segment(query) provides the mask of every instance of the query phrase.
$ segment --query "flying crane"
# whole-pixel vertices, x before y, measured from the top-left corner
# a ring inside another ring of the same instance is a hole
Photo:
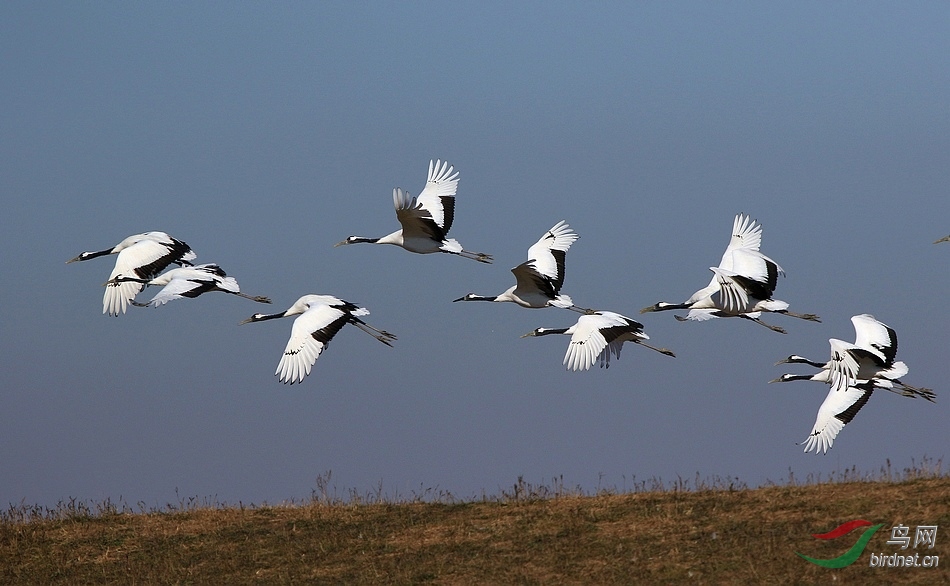
[[[730,241],[718,267],[710,267],[713,276],[708,286],[697,291],[683,303],[659,302],[643,309],[640,313],[670,310],[689,310],[686,317],[674,316],[680,321],[691,320],[702,321],[722,317],[737,317],[753,321],[779,333],[787,333],[783,328],[765,323],[759,318],[763,312],[779,313],[806,320],[820,322],[820,318],[813,314],[800,314],[789,311],[787,302],[773,299],[772,295],[776,287],[778,274],[784,274],[784,270],[773,260],[759,252],[762,232],[761,226],[749,216],[740,214],[735,217]]]
[[[459,241],[446,237],[454,221],[455,201],[459,173],[446,162],[430,160],[427,181],[423,191],[416,197],[411,197],[409,193],[397,187],[393,191],[393,200],[397,218],[403,228],[388,235],[378,238],[351,236],[336,244],[335,247],[348,244],[360,243],[389,244],[399,246],[411,252],[425,254],[440,252],[453,254],[485,263],[492,263],[492,255],[465,251]]]
[[[388,346],[397,338],[394,334],[374,328],[359,318],[369,314],[368,310],[351,303],[329,295],[311,295],[303,295],[289,308],[285,311],[273,314],[255,314],[240,323],[244,324],[297,315],[293,323],[290,337],[275,373],[281,382],[292,384],[302,382],[310,372],[317,359],[333,337],[347,324],[352,324]]]
[[[123,277],[135,277],[139,279],[152,279],[173,263],[184,266],[191,265],[190,261],[195,259],[196,255],[186,243],[170,236],[166,232],[152,231],[127,237],[114,247],[96,252],[84,252],[66,262],[84,261],[111,254],[117,254],[115,265],[110,275],[110,281]],[[129,281],[116,282],[106,287],[103,298],[103,313],[115,316],[126,312],[128,305],[145,286],[141,282]]]

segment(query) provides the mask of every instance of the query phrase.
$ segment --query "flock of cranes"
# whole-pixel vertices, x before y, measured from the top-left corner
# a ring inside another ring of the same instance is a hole
[[[611,354],[618,360],[623,344],[628,341],[674,358],[672,350],[650,345],[642,324],[619,313],[578,307],[561,289],[564,283],[566,254],[578,236],[565,221],[559,221],[528,249],[528,260],[511,269],[517,283],[495,297],[470,293],[453,301],[511,302],[526,308],[561,307],[581,314],[574,326],[563,328],[538,328],[521,337],[563,334],[571,337],[562,363],[571,371],[588,370],[596,363],[609,368]],[[785,374],[769,382],[808,380],[827,384],[831,389],[818,411],[816,422],[804,443],[804,452],[827,453],[839,432],[868,401],[873,391],[882,389],[913,398],[936,399],[932,389],[910,386],[898,379],[909,372],[905,363],[896,360],[897,332],[867,313],[851,317],[857,335],[854,344],[830,338],[831,356],[827,362],[813,361],[794,354],[778,362],[807,364],[820,369],[816,374]],[[116,254],[115,266],[104,286],[103,313],[115,316],[125,313],[129,305],[157,307],[183,297],[193,298],[207,292],[219,291],[270,304],[270,298],[243,294],[236,280],[215,264],[192,265],[196,255],[186,243],[163,232],[148,232],[128,237],[110,249],[82,253],[66,263]],[[729,243],[708,285],[681,303],[660,302],[642,309],[641,313],[674,310],[688,311],[681,321],[739,317],[783,334],[785,329],[761,321],[762,313],[780,314],[819,323],[819,316],[790,312],[788,303],[772,298],[783,268],[761,252],[762,227],[748,215],[736,215]],[[492,255],[465,250],[458,241],[447,236],[453,223],[459,172],[446,162],[430,160],[426,185],[416,198],[399,188],[393,189],[393,203],[401,229],[380,238],[351,236],[334,246],[360,243],[391,244],[419,254],[448,253],[484,263],[492,263]],[[287,311],[271,314],[257,313],[239,323],[244,324],[297,315],[275,374],[282,383],[302,383],[331,339],[349,323],[390,347],[396,336],[364,322],[368,309],[329,295],[302,295]],[[146,304],[134,300],[149,285],[163,288]],[[935,242],[950,241],[950,235]]]

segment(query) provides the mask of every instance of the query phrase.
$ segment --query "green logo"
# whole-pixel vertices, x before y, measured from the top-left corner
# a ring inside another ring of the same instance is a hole
[[[883,524],[873,525],[865,520],[858,519],[843,524],[824,534],[813,534],[813,537],[820,539],[833,539],[846,534],[859,527],[870,526],[862,534],[856,543],[844,554],[835,558],[827,559],[817,559],[795,552],[800,557],[814,564],[828,568],[843,568],[852,564],[860,557],[874,533],[883,526]]]

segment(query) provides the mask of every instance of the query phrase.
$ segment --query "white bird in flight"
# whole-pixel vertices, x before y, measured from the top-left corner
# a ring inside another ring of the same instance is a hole
[[[798,363],[807,364],[821,369],[818,373],[811,375],[785,374],[769,382],[786,382],[798,380],[811,380],[830,384],[833,391],[842,391],[851,386],[870,382],[875,388],[887,390],[909,397],[921,397],[932,402],[936,396],[931,389],[908,385],[899,379],[910,371],[904,362],[896,360],[898,344],[896,331],[869,314],[859,314],[851,318],[855,331],[855,342],[851,343],[833,338],[829,339],[831,350],[831,359],[827,362],[814,361],[799,355],[792,355],[775,363]]]
[[[692,320],[702,321],[722,317],[738,317],[753,321],[780,333],[786,333],[783,328],[765,323],[760,318],[762,312],[779,313],[806,320],[820,322],[819,317],[813,314],[800,314],[789,311],[787,302],[772,299],[779,273],[784,275],[783,269],[774,261],[760,252],[762,227],[749,216],[740,214],[735,217],[732,236],[718,267],[709,267],[714,274],[708,286],[697,291],[683,303],[659,302],[643,309],[640,313],[671,310],[689,310],[686,317],[675,316],[679,321]]]
[[[828,394],[819,409],[815,424],[805,443],[805,452],[815,449],[816,453],[829,451],[833,441],[843,426],[851,421],[858,410],[865,405],[873,391],[883,389],[909,397],[921,397],[934,403],[935,394],[929,389],[898,390],[886,379],[859,380],[844,389],[830,388]],[[803,375],[785,374],[769,382],[787,382],[799,380],[808,380],[831,384],[831,370],[824,368],[814,375]],[[793,361],[821,366],[821,364],[802,359]],[[803,357],[793,356],[788,358],[800,359]],[[779,363],[792,361],[784,360]]]
[[[65,262],[70,263],[112,254],[117,254],[115,265],[110,275],[110,281],[120,277],[136,277],[140,279],[152,279],[172,263],[183,265],[191,265],[190,261],[197,257],[186,243],[170,236],[166,232],[152,231],[146,233],[129,236],[112,248],[95,252],[84,252]],[[125,312],[129,303],[145,286],[140,282],[126,281],[117,283],[107,286],[103,298],[103,313],[115,316]]]
[[[528,260],[511,269],[516,279],[516,284],[501,294],[494,296],[486,296],[470,293],[453,301],[476,301],[511,302],[526,308],[542,308],[550,306],[574,310],[583,313],[590,313],[592,310],[576,307],[569,296],[560,294],[565,274],[565,259],[568,249],[579,237],[563,219],[556,224],[528,249]]]
[[[360,243],[389,244],[399,246],[411,252],[423,254],[441,252],[453,254],[485,263],[492,263],[492,255],[465,251],[459,241],[446,237],[454,221],[455,201],[459,173],[446,162],[430,160],[427,181],[423,191],[416,197],[411,197],[409,193],[397,187],[393,191],[393,200],[397,218],[403,228],[381,238],[374,238],[351,236],[335,245],[339,246],[347,244]]]
[[[303,295],[290,308],[283,312],[268,315],[258,313],[239,323],[245,324],[296,315],[300,315],[293,322],[291,335],[275,373],[281,382],[293,384],[300,382],[309,374],[318,357],[341,328],[349,322],[388,346],[397,338],[393,334],[374,328],[359,318],[368,315],[369,311],[354,304],[329,295]]]
[[[215,291],[220,291],[249,299],[261,303],[272,303],[269,298],[262,296],[253,296],[242,293],[235,278],[227,275],[217,264],[202,264],[196,266],[176,268],[167,271],[152,279],[143,279],[135,277],[123,276],[116,277],[105,283],[106,286],[127,282],[141,283],[147,286],[160,286],[164,287],[147,303],[141,303],[131,300],[132,305],[157,307],[173,300],[184,298],[194,298],[204,293]]]
[[[618,359],[624,342],[629,341],[675,358],[674,352],[664,348],[659,348],[646,343],[649,338],[643,331],[643,325],[632,319],[617,313],[606,311],[597,311],[590,314],[581,315],[575,325],[568,328],[538,328],[521,337],[542,336],[552,334],[562,334],[572,336],[562,363],[571,371],[589,370],[598,360],[602,368],[609,368],[611,353]]]

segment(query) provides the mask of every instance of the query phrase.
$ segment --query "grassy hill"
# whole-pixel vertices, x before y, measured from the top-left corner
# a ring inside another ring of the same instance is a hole
[[[309,502],[277,506],[230,506],[189,501],[161,510],[135,512],[106,503],[92,506],[70,501],[52,510],[18,506],[0,514],[0,584],[166,584],[447,583],[452,584],[751,583],[922,584],[950,583],[950,476],[907,471],[898,478],[840,479],[830,482],[780,485],[749,489],[724,482],[641,486],[631,492],[588,494],[519,483],[499,496],[464,502],[442,497],[438,502],[329,497],[322,489]],[[898,546],[886,544],[892,527],[900,523],[914,530],[917,525],[938,525],[934,548],[908,548],[904,553],[939,556],[937,568],[869,567],[870,553],[902,553]],[[882,524],[854,565],[839,569],[821,568],[798,557],[796,551],[819,559],[841,556],[856,543],[864,528],[829,541],[812,538],[854,518]]]

